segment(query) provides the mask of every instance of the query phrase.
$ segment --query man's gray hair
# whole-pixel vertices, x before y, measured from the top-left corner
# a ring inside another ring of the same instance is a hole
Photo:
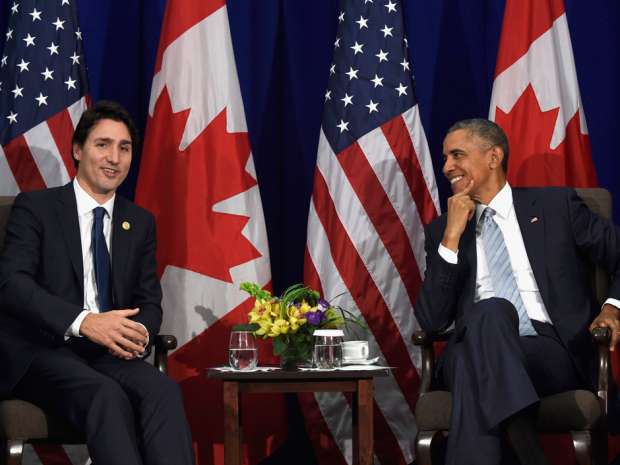
[[[502,162],[502,167],[505,173],[507,173],[509,152],[509,146],[507,136],[500,126],[490,120],[481,118],[473,118],[459,121],[451,126],[448,131],[448,134],[461,129],[469,131],[471,135],[475,135],[487,142],[492,146],[490,147],[496,146],[500,147],[504,154]]]

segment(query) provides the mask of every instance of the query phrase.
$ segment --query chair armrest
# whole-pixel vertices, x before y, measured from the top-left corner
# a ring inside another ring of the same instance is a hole
[[[412,337],[413,344],[421,348],[421,371],[420,394],[423,394],[430,391],[435,365],[435,353],[434,351],[433,342],[443,341],[447,341],[453,333],[453,330],[449,330],[442,332],[429,334],[422,330],[415,331]]]
[[[608,410],[609,372],[609,366],[610,352],[609,347],[611,340],[611,332],[610,328],[601,327],[593,329],[592,336],[598,347],[598,370],[597,393],[602,410],[606,418]]]
[[[159,369],[162,373],[166,374],[167,370],[168,352],[176,348],[177,346],[177,341],[176,337],[172,335],[167,335],[161,334],[156,336],[154,345],[155,349],[154,358],[154,363],[155,367]]]

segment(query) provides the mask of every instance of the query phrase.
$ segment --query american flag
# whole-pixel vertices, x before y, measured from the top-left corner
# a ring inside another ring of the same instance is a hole
[[[325,101],[312,200],[309,213],[305,273],[305,283],[320,288],[326,297],[342,296],[336,302],[362,316],[368,327],[372,354],[380,356],[382,363],[396,368],[392,377],[375,380],[375,451],[377,462],[385,464],[406,464],[413,460],[413,440],[416,432],[414,410],[418,389],[419,357],[410,339],[417,325],[412,308],[424,273],[424,226],[439,214],[438,196],[431,160],[416,101],[412,67],[408,57],[401,2],[396,0],[344,0],[338,16],[339,23]],[[310,420],[316,420],[316,406],[320,410],[323,420],[337,447],[318,447],[317,454],[321,463],[351,462],[351,411],[344,395],[301,396]],[[325,445],[325,434],[312,440]],[[329,456],[336,450],[341,458]]]
[[[74,0],[15,0],[9,10],[8,26],[4,38],[4,48],[0,55],[0,195],[14,195],[21,191],[61,185],[69,181],[75,173],[71,152],[71,138],[73,130],[86,106],[87,80],[81,33],[78,24]]]

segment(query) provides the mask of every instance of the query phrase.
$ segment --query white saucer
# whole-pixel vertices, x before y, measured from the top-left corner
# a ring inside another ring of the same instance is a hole
[[[344,364],[342,365],[371,365],[376,363],[379,359],[379,357],[378,356],[370,359],[343,359],[342,363]]]

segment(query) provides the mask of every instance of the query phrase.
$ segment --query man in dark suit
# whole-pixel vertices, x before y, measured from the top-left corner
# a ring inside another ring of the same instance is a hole
[[[0,380],[0,394],[7,393],[34,403],[54,414],[65,418],[85,435],[91,458],[96,465],[151,464],[189,465],[194,463],[191,438],[178,385],[142,359],[159,330],[162,317],[160,284],[156,274],[154,217],[146,211],[117,195],[115,191],[128,174],[137,133],[128,113],[115,102],[100,102],[83,114],[73,136],[72,146],[77,168],[76,178],[65,186],[17,195],[7,227],[4,252],[0,259],[0,364],[4,372]]]
[[[620,300],[620,234],[613,224],[592,213],[570,188],[512,189],[506,181],[509,152],[507,138],[499,126],[487,120],[476,119],[458,122],[448,132],[443,144],[444,174],[451,183],[454,195],[448,199],[447,212],[430,224],[426,231],[426,275],[416,306],[416,316],[422,328],[431,333],[446,329],[454,323],[455,331],[438,365],[437,378],[452,392],[453,404],[446,464],[451,465],[488,465],[500,463],[506,451],[502,445],[506,435],[522,465],[547,464],[535,434],[534,423],[539,397],[588,385],[594,359],[589,327],[606,326],[612,330],[612,350],[620,335],[619,312]],[[592,300],[587,273],[588,259],[605,267],[611,276],[608,300],[600,310]]]

